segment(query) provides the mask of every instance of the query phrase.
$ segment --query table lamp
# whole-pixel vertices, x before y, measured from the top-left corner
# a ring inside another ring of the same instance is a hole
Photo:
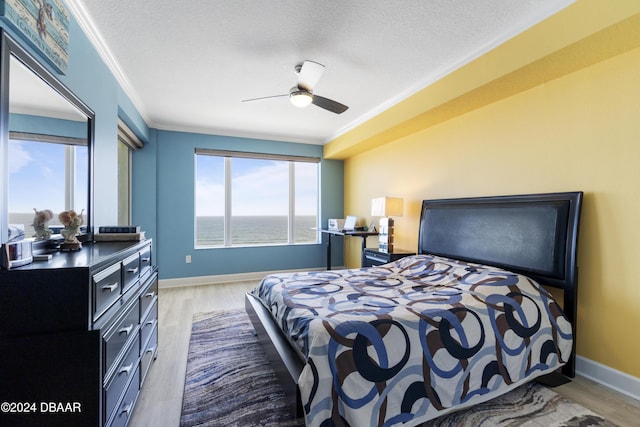
[[[371,215],[381,217],[379,221],[379,251],[388,253],[393,251],[393,235],[394,221],[392,217],[403,216],[403,199],[394,197],[381,197],[372,199],[371,208]]]

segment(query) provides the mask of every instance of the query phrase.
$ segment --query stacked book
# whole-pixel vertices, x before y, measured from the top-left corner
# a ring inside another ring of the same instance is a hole
[[[140,241],[145,239],[145,232],[140,230],[140,226],[126,225],[128,226],[100,226],[98,229],[98,233],[94,235],[94,241]]]

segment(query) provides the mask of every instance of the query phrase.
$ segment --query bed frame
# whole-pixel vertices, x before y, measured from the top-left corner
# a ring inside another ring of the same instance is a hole
[[[569,360],[562,368],[562,376],[575,377],[575,362],[577,305],[577,245],[579,222],[583,192],[567,192],[527,195],[428,200],[423,200],[420,221],[418,250],[419,254],[431,254],[495,266],[526,275],[546,286],[563,289],[563,309],[573,327],[574,335],[572,352]],[[301,398],[296,384],[304,366],[304,359],[289,343],[265,307],[252,294],[247,294],[245,300],[246,310],[276,374],[294,407],[297,416],[303,416]],[[538,379],[549,385],[562,383],[561,375],[557,374]]]

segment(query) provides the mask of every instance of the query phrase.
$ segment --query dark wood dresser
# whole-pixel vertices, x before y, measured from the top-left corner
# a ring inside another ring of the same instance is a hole
[[[84,243],[81,250],[74,252],[55,252],[50,261],[37,261],[25,266],[0,272],[0,426],[126,426],[151,363],[157,354],[158,324],[157,269],[153,263],[150,239],[139,242],[114,242]]]

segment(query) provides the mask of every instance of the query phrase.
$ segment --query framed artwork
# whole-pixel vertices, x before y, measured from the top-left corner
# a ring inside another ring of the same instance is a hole
[[[70,15],[62,0],[0,0],[0,18],[10,25],[31,47],[40,52],[43,56],[59,73],[63,74],[67,71]]]

